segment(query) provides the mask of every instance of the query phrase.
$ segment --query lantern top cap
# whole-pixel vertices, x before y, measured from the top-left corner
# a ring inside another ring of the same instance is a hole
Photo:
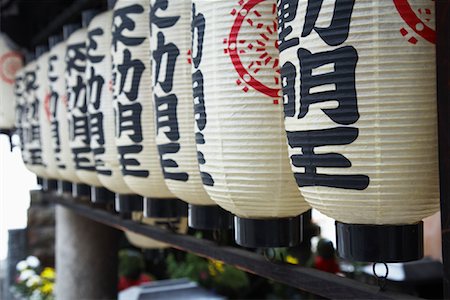
[[[43,53],[47,52],[49,48],[48,47],[47,45],[38,45],[35,49],[35,56],[36,58],[40,57]]]
[[[50,49],[59,43],[64,39],[62,34],[56,34],[58,35],[53,35],[49,37],[48,41],[48,45]]]
[[[81,24],[79,23],[71,23],[63,26],[63,37],[65,40],[69,38],[72,33],[78,29],[81,28]]]
[[[109,10],[113,9],[117,1],[118,0],[108,0],[107,5],[108,9],[111,9]]]
[[[82,27],[87,28],[94,17],[100,13],[100,10],[96,9],[90,9],[82,12]]]

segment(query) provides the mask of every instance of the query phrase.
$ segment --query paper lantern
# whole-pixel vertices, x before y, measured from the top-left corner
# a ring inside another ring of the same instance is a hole
[[[69,142],[77,176],[81,181],[88,185],[96,187],[101,187],[101,183],[98,178],[95,167],[95,160],[90,145],[89,117],[87,108],[86,85],[85,71],[86,67],[86,51],[87,29],[83,27],[71,33],[66,42],[67,47],[65,59],[66,65],[65,80],[66,80],[68,103],[69,135]]]
[[[52,133],[52,143],[53,151],[57,165],[58,171],[63,181],[60,183],[62,192],[71,192],[72,188],[71,183],[81,184],[81,181],[76,173],[75,164],[72,158],[72,154],[69,142],[69,130],[67,100],[67,88],[65,80],[65,71],[66,69],[65,58],[67,47],[66,42],[53,38],[49,43],[51,47],[49,57],[48,73],[50,94],[51,95],[49,108]]]
[[[309,209],[298,190],[289,164],[286,137],[283,121],[278,60],[276,14],[276,0],[238,2],[195,0],[193,6],[193,16],[192,29],[194,34],[192,63],[193,69],[193,87],[197,129],[196,136],[199,161],[204,186],[213,200],[222,207],[236,215],[235,224],[235,239],[240,245],[252,247],[268,247],[291,246],[299,241],[300,222],[297,216]]]
[[[178,218],[173,218],[169,219],[165,218],[164,219],[148,218],[134,218],[134,219],[148,225],[160,227],[169,230],[177,232],[179,234],[185,234],[187,231],[187,218],[183,217]],[[144,249],[159,249],[171,247],[169,245],[147,237],[146,236],[129,231],[125,231],[125,234],[128,240],[133,246]]]
[[[111,32],[113,11],[108,11],[95,17],[90,23],[88,28],[86,73],[88,101],[88,109],[90,122],[91,138],[91,148],[94,154],[96,168],[98,177],[103,186],[116,193],[123,194],[133,194],[126,184],[123,178],[120,167],[114,133],[115,129],[114,119],[112,85],[111,79],[112,75],[111,52],[112,33]]]
[[[205,191],[201,179],[198,164],[194,129],[195,125],[191,67],[191,5],[191,1],[178,1],[170,0],[164,5],[157,1],[152,1],[150,15],[151,38],[150,45],[151,50],[153,98],[156,115],[155,119],[157,147],[165,181],[170,191],[178,198],[190,204],[189,226],[200,229],[207,229],[230,228],[232,224],[232,216],[213,202]]]
[[[48,177],[48,175],[43,161],[42,152],[42,145],[41,128],[39,122],[39,118],[43,109],[44,109],[36,95],[38,86],[37,79],[37,61],[33,60],[26,65],[25,70],[25,91],[24,95],[26,103],[26,115],[23,121],[24,136],[26,152],[25,154],[28,155],[28,163],[27,168],[39,177]]]
[[[25,133],[26,115],[27,105],[25,97],[25,91],[26,87],[25,80],[25,67],[23,67],[17,71],[15,77],[15,84],[14,88],[15,100],[15,122],[16,134],[19,136],[21,153],[22,159],[26,167],[28,164],[28,155],[26,152],[25,144],[26,142],[25,137]]]
[[[14,92],[15,74],[22,66],[22,57],[20,53],[14,49],[15,47],[6,35],[0,33],[0,130],[10,130],[14,128],[15,120],[14,118],[15,114],[15,101],[14,103],[15,96]]]
[[[46,184],[51,184],[56,189],[56,181],[48,182],[48,180],[54,180],[60,178],[52,146],[50,115],[50,104],[49,81],[48,74],[49,58],[49,54],[47,46],[40,46],[40,48],[35,51],[40,52],[46,51],[43,53],[36,53],[36,61],[37,65],[36,74],[36,83],[35,98],[38,103],[39,110],[38,115],[38,126],[40,127],[42,160],[46,170],[46,176],[42,176],[45,178],[44,190],[51,188]]]
[[[435,55],[434,6],[431,1],[419,0],[397,1],[380,1],[362,0],[329,2],[295,1],[281,1],[279,5],[279,17],[281,64],[286,119],[285,120],[293,172],[303,195],[312,207],[337,220],[338,253],[342,256],[353,260],[391,262],[413,260],[422,256],[423,239],[421,219],[436,212],[439,208],[438,193],[437,132],[435,69]]]
[[[173,198],[164,181],[163,173],[161,169],[155,137],[154,108],[153,110],[152,96],[149,33],[149,14],[150,0],[144,0],[134,1],[118,0],[114,8],[112,33],[113,37],[112,42],[113,86],[115,121],[116,125],[115,138],[123,176],[126,183],[133,192],[147,198],[145,204],[155,199],[166,199]]]

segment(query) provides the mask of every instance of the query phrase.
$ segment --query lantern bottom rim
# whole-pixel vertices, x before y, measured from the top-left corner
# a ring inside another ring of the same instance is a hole
[[[338,255],[342,258],[354,261],[365,262],[378,262],[391,263],[406,262],[421,259],[423,256],[423,222],[421,221],[415,224],[393,225],[350,224],[340,222],[336,221],[336,231],[337,249]]]
[[[118,212],[121,217],[125,219],[131,219],[132,213],[135,212],[142,212],[143,208],[143,197],[133,194],[116,194],[115,197],[114,208],[116,212]]]
[[[72,195],[72,183],[69,181],[62,180],[58,180],[58,184],[57,182],[58,187],[57,191],[59,195],[68,194]]]
[[[217,205],[199,205],[189,204],[188,215],[188,226],[195,229],[202,230],[231,230],[233,227],[233,215],[229,212]]]
[[[89,185],[78,183],[73,183],[72,190],[72,196],[75,198],[80,198],[84,200],[89,200],[90,202],[91,192],[91,188]]]
[[[144,217],[151,218],[172,218],[187,217],[187,204],[184,202],[176,198],[156,198],[144,197],[144,206],[143,210],[144,214]]]
[[[91,202],[95,204],[99,204],[104,205],[115,202],[115,193],[103,187],[91,187]]]
[[[234,221],[235,223],[235,240],[238,245],[249,248],[265,248],[292,247],[298,245],[302,240],[302,227],[301,216],[284,218],[264,219],[258,219],[242,218],[236,216]]]

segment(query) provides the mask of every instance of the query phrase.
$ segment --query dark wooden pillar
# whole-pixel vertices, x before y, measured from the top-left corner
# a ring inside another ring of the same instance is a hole
[[[450,51],[450,2],[447,0],[436,0],[436,27],[437,37],[436,41],[437,89],[439,136],[440,186],[441,213],[442,227],[442,249],[444,269],[444,299],[450,299],[450,67],[449,63]]]

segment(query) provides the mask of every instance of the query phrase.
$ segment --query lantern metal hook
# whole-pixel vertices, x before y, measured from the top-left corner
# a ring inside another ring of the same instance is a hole
[[[380,291],[385,291],[387,282],[387,278],[389,274],[389,269],[388,265],[384,262],[379,262],[381,263],[376,262],[378,263],[374,263],[372,267],[373,274],[377,279],[378,285],[380,289]],[[378,275],[376,271],[376,265],[378,264],[383,264],[386,270],[385,274],[382,276]]]
[[[263,254],[265,259],[270,262],[276,262],[276,253],[274,249],[270,248],[266,248],[264,249],[263,250]]]

